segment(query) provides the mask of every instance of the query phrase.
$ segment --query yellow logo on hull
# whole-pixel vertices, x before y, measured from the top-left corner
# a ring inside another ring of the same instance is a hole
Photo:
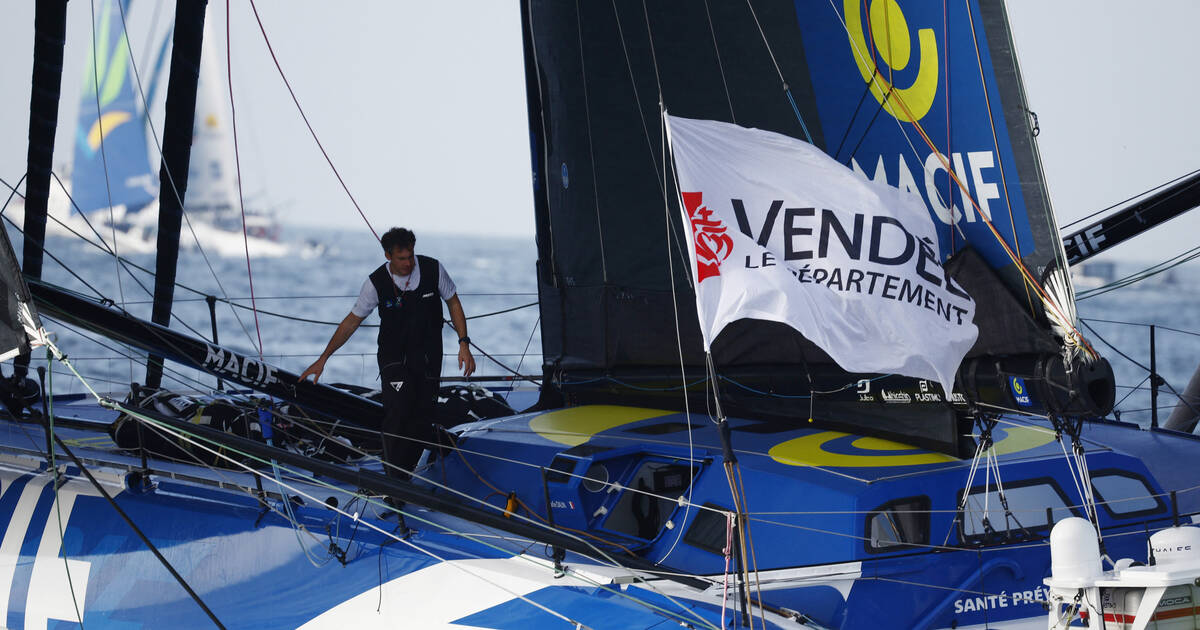
[[[890,467],[924,465],[959,461],[950,456],[879,438],[859,437],[847,444],[834,442],[843,438],[853,438],[848,434],[835,431],[824,431],[785,441],[771,448],[767,454],[774,460],[785,465],[842,468],[865,467]],[[1054,435],[1051,431],[1030,427],[1012,427],[1003,429],[1004,436],[995,442],[995,455],[1003,455],[1032,449],[1054,441]],[[840,452],[836,452],[825,445],[837,448]]]

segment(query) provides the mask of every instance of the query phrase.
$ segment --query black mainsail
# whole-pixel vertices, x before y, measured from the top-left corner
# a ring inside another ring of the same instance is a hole
[[[1071,315],[1073,301],[1063,252],[1045,188],[1003,6],[999,0],[978,0],[951,7],[926,3],[873,2],[803,3],[768,2],[596,3],[526,0],[524,29],[538,240],[544,367],[562,392],[576,400],[635,400],[651,389],[680,389],[680,363],[695,388],[704,364],[678,204],[660,119],[663,106],[680,117],[725,121],[805,139],[864,176],[921,194],[938,228],[943,257],[979,303],[980,338],[959,376],[966,394],[1014,405],[1009,378],[1014,373],[1100,393],[1081,413],[1104,413],[1106,364],[1093,370],[1073,369]],[[713,343],[713,359],[734,409],[772,418],[863,418],[862,423],[941,450],[959,451],[957,418],[939,393],[920,405],[926,385],[886,379],[870,393],[852,385],[865,375],[846,374],[810,342],[782,324],[740,319]],[[905,394],[912,404],[900,408],[875,395],[886,390]],[[839,393],[814,400],[808,393],[833,389]],[[1047,407],[1064,412],[1066,399]]]

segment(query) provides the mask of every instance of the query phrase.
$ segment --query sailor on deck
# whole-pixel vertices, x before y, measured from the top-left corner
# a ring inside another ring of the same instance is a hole
[[[300,375],[302,381],[312,374],[314,384],[320,376],[329,357],[346,342],[373,309],[378,309],[380,320],[377,355],[385,414],[382,426],[384,457],[388,474],[406,479],[417,463],[427,443],[436,441],[432,426],[442,360],[442,300],[446,301],[452,323],[459,336],[458,361],[465,376],[472,375],[476,363],[471,353],[465,316],[453,282],[443,266],[436,259],[414,254],[415,234],[406,228],[393,228],[383,235],[381,242],[388,261],[369,275],[352,310],[339,325],[321,356]]]

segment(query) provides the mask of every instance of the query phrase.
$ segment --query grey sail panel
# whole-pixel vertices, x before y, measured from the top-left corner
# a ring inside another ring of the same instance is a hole
[[[0,310],[0,360],[7,360],[15,356],[29,354],[32,335],[41,329],[40,319],[32,304],[28,288],[25,283],[15,254],[6,230],[0,230],[0,290],[4,295],[3,310]]]

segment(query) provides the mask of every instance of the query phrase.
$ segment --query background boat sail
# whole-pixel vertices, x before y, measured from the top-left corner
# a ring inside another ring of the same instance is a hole
[[[1109,535],[1109,552],[1135,557],[1143,548],[1142,530],[1169,525],[1173,515],[1162,491],[1196,486],[1195,473],[1170,463],[1196,450],[1190,439],[1097,420],[1086,455],[1101,512],[1061,464],[1051,421],[1007,419],[993,430],[986,480],[971,479],[977,460],[878,439],[878,431],[904,432],[956,454],[963,448],[959,412],[943,399],[921,408],[900,384],[878,399],[838,400],[832,392],[816,427],[796,411],[815,404],[812,390],[831,382],[850,394],[886,380],[839,372],[802,339],[747,321],[742,331],[715,347],[723,397],[746,416],[731,418],[734,449],[697,406],[691,415],[629,406],[573,404],[455,428],[455,443],[411,484],[390,481],[373,467],[319,460],[238,435],[105,399],[150,432],[209,447],[209,456],[258,462],[237,477],[199,465],[120,453],[95,441],[116,415],[88,404],[58,419],[59,450],[40,451],[14,423],[7,431],[4,496],[15,504],[2,549],[26,548],[34,558],[13,574],[7,625],[20,628],[59,619],[94,626],[152,623],[309,627],[410,623],[431,627],[729,627],[877,627],[882,619],[904,627],[1004,626],[1043,618],[1041,578],[1049,562],[1042,540],[1053,520],[1083,511]],[[692,99],[741,122],[743,107],[804,136],[823,149],[831,145],[819,101],[796,87],[794,56],[773,75],[747,60],[808,54],[809,29],[844,29],[841,12],[810,23],[782,6],[720,7],[710,23],[706,3],[685,14],[632,1],[600,5],[529,1],[523,5],[536,170],[542,302],[550,377],[543,408],[559,393],[574,403],[593,401],[676,404],[645,386],[680,387],[673,370],[699,364],[694,323],[674,345],[647,333],[675,333],[675,293],[687,295],[688,273],[661,135],[655,136],[660,82],[665,101]],[[35,283],[45,313],[110,332],[136,330],[123,338],[258,388],[351,423],[362,418],[338,408],[350,395],[319,401],[317,387],[267,382],[264,362],[133,320],[123,312]],[[1088,401],[1043,397],[1061,347],[1040,304],[991,275],[984,252],[959,275],[996,292],[988,298],[1020,334],[991,340],[981,356],[1034,354],[1019,378],[1034,388],[1029,409],[1078,414]],[[976,362],[963,401],[1023,405],[1005,369]],[[410,536],[377,510],[381,494],[429,508],[403,510],[418,532]],[[103,486],[121,490],[114,500],[148,528],[146,540],[135,540],[102,495]],[[196,596],[192,602],[141,545],[157,542]],[[249,411],[263,429],[302,416],[273,402]],[[829,430],[836,409],[872,432],[844,434]],[[697,41],[715,43],[709,63],[693,72]],[[1200,505],[1194,492],[1179,494],[1178,511],[1194,514]],[[44,465],[45,456],[69,458],[79,471]],[[735,450],[740,462],[735,483],[722,472]],[[1097,377],[1090,403],[1103,402],[1105,379]],[[56,538],[51,508],[61,508],[63,527]],[[198,42],[195,13],[181,29]],[[103,483],[79,474],[100,463]],[[993,473],[1004,476],[1007,492],[993,486]],[[972,26],[972,40],[989,34]]]
[[[135,70],[124,25],[133,3],[128,0],[106,0],[97,6],[96,47],[89,51],[81,93],[71,180],[71,211],[87,214],[106,238],[110,222],[126,251],[154,251],[160,185],[151,169],[152,155],[157,155],[162,129],[152,130],[146,104],[154,112],[162,107],[155,99],[171,54],[171,29],[166,31],[150,66]],[[273,212],[249,206],[244,217],[238,203],[238,184],[224,80],[214,47],[210,47],[201,60],[196,122],[193,134],[192,157],[185,203],[191,229],[208,250],[233,257],[244,253],[243,228],[249,238],[252,255],[281,256],[287,249],[279,243],[281,227]],[[149,32],[143,38],[148,41],[157,33]]]

